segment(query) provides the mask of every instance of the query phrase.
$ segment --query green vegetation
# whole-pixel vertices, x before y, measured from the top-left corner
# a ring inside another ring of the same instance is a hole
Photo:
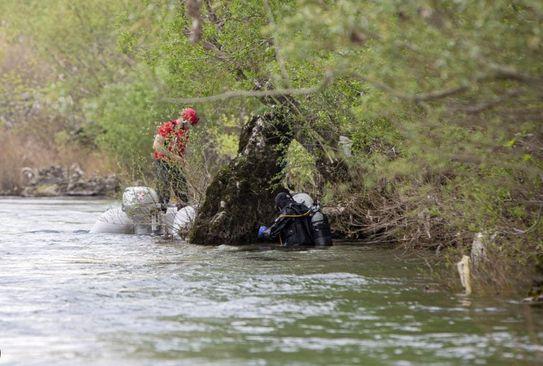
[[[1,2],[0,40],[5,46],[0,57],[2,103],[0,110],[2,136],[37,125],[47,150],[66,145],[97,149],[110,158],[119,171],[133,178],[149,175],[151,139],[158,122],[174,117],[181,107],[195,103],[204,120],[192,137],[190,159],[198,174],[193,188],[200,193],[216,170],[234,154],[238,130],[253,114],[269,111],[271,105],[256,97],[232,97],[234,93],[201,101],[191,97],[214,96],[231,91],[290,90],[296,105],[291,108],[298,138],[288,151],[287,185],[320,193],[326,203],[342,204],[352,219],[344,229],[352,235],[400,243],[410,248],[430,247],[458,259],[457,253],[468,253],[475,233],[493,233],[489,260],[513,271],[530,271],[538,256],[543,255],[543,186],[543,62],[543,5],[538,0],[498,1],[412,1],[223,0],[187,1],[153,0],[131,1],[79,0],[15,1]],[[349,167],[349,177],[340,184],[332,184],[318,172],[318,159],[342,158],[336,142],[340,135],[351,138],[353,156],[344,158]],[[480,276],[483,288],[504,287],[490,276]],[[527,286],[528,275],[519,280]]]

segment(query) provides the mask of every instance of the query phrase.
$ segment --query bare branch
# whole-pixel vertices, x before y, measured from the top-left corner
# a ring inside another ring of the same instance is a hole
[[[512,97],[518,96],[522,93],[522,89],[515,89],[506,91],[503,95],[494,98],[488,101],[480,103],[475,105],[469,106],[463,109],[463,112],[470,114],[477,114],[493,108]]]
[[[186,4],[187,11],[187,15],[192,19],[192,26],[190,34],[190,40],[192,43],[196,43],[200,41],[202,34],[202,21],[200,9],[201,7],[201,0],[188,0]]]
[[[531,84],[536,86],[540,84],[542,79],[517,72],[513,69],[507,68],[500,68],[494,67],[495,73],[483,75],[475,78],[469,83],[445,89],[436,90],[424,93],[410,94],[404,93],[392,87],[385,83],[357,74],[353,74],[352,76],[361,81],[366,82],[378,89],[398,98],[418,103],[440,99],[463,93],[469,90],[471,85],[479,83],[505,79]],[[519,91],[515,90],[511,96],[517,95]]]
[[[378,89],[398,98],[417,103],[425,104],[424,102],[446,98],[455,95],[463,93],[469,90],[472,84],[487,81],[497,80],[506,78],[527,83],[536,83],[541,79],[517,73],[510,69],[502,69],[491,75],[484,75],[474,78],[471,82],[459,86],[422,93],[412,94],[405,93],[394,88],[383,82],[376,80],[354,73],[347,75],[360,81],[368,83]],[[229,91],[221,94],[204,97],[182,98],[166,98],[165,101],[178,104],[188,104],[212,102],[242,97],[275,97],[313,94],[327,87],[333,81],[333,73],[328,73],[320,84],[312,87],[304,88],[293,88],[249,91],[247,90]]]
[[[491,72],[474,78],[468,83],[451,88],[432,91],[424,93],[412,94],[408,94],[393,88],[387,84],[358,74],[352,74],[352,76],[361,81],[366,82],[379,89],[397,98],[419,103],[440,99],[463,93],[469,90],[471,85],[482,82],[486,82],[500,80],[509,80],[519,82],[541,90],[543,89],[543,77],[523,73],[508,65],[500,65],[486,60],[483,65],[492,71]]]
[[[468,90],[468,86],[460,86],[452,88],[441,90],[437,90],[432,92],[417,94],[413,95],[413,100],[416,102],[426,101],[444,98],[457,94],[461,93]]]
[[[415,102],[421,102],[444,98],[460,93],[468,90],[468,86],[464,85],[451,88],[424,93],[414,94],[407,94],[397,90],[386,84],[380,81],[373,80],[369,78],[359,75],[353,75],[358,79],[362,81],[366,82],[379,89],[395,97]]]
[[[496,79],[514,80],[520,82],[536,87],[540,89],[543,88],[543,78],[539,76],[535,76],[523,73],[510,66],[495,64],[497,63],[490,63],[488,66],[496,72]]]
[[[221,31],[224,24],[224,21],[219,20],[219,19],[212,5],[210,0],[205,0],[205,4],[207,11],[208,15],[208,19],[216,26],[217,30]]]
[[[328,75],[320,84],[312,87],[302,88],[275,89],[269,90],[258,90],[254,91],[246,90],[240,90],[230,91],[220,94],[204,97],[182,98],[165,98],[164,100],[171,103],[180,104],[192,104],[212,102],[221,101],[235,98],[252,97],[278,97],[285,96],[306,95],[313,94],[323,89],[332,82],[332,76]]]
[[[286,67],[285,61],[282,56],[282,52],[280,47],[276,36],[273,36],[273,45],[275,50],[275,54],[281,73],[282,78],[286,85],[290,87],[289,76]],[[273,14],[271,7],[268,0],[264,0],[264,5],[268,14],[269,21],[273,28],[274,33],[277,27]]]

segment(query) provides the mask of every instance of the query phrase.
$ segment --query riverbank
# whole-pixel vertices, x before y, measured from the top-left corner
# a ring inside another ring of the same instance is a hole
[[[115,195],[120,189],[120,181],[117,175],[113,174],[101,176],[95,174],[88,176],[81,168],[78,164],[73,164],[68,168],[58,165],[54,165],[41,169],[26,167],[21,170],[21,175],[20,184],[11,186],[11,187],[0,192],[0,196],[42,197],[81,196],[99,196],[110,197]]]

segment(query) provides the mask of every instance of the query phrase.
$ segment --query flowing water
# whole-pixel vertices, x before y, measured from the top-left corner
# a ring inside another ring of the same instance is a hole
[[[98,200],[2,198],[0,204],[0,365],[380,365],[454,365],[477,364],[485,365],[536,364],[543,361],[543,309],[500,298],[468,298],[459,294],[424,289],[437,287],[425,276],[420,260],[406,258],[389,249],[340,244],[328,250],[291,252],[253,247],[249,250],[232,247],[203,247],[145,236],[88,234],[93,222],[112,202]]]

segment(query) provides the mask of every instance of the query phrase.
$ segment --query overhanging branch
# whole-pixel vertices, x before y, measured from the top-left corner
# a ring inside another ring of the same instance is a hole
[[[166,98],[165,101],[176,104],[193,104],[213,102],[222,101],[235,98],[246,97],[278,97],[285,96],[306,95],[313,94],[321,90],[327,86],[332,82],[332,75],[326,77],[321,83],[313,87],[301,88],[271,89],[273,90],[236,90],[210,96],[204,97],[180,98]]]
[[[416,103],[422,103],[428,101],[441,99],[466,92],[476,83],[507,79],[539,86],[540,78],[538,78],[516,73],[508,69],[501,69],[489,75],[484,75],[474,78],[468,83],[445,89],[441,89],[423,93],[409,94],[398,90],[383,82],[369,78],[365,76],[354,73],[345,76],[364,82],[395,97]],[[317,93],[331,84],[334,78],[332,73],[328,73],[321,83],[313,87],[301,88],[289,88],[265,90],[240,90],[230,91],[215,95],[203,97],[181,98],[166,98],[165,101],[177,104],[191,104],[221,101],[235,98],[252,97],[279,97],[284,96],[307,95]]]
[[[446,89],[437,90],[425,93],[411,94],[404,93],[380,81],[373,80],[361,75],[355,74],[352,76],[361,81],[366,82],[374,87],[400,99],[402,99],[414,102],[421,102],[439,99],[444,98],[467,91],[469,86],[465,85],[462,85]]]

